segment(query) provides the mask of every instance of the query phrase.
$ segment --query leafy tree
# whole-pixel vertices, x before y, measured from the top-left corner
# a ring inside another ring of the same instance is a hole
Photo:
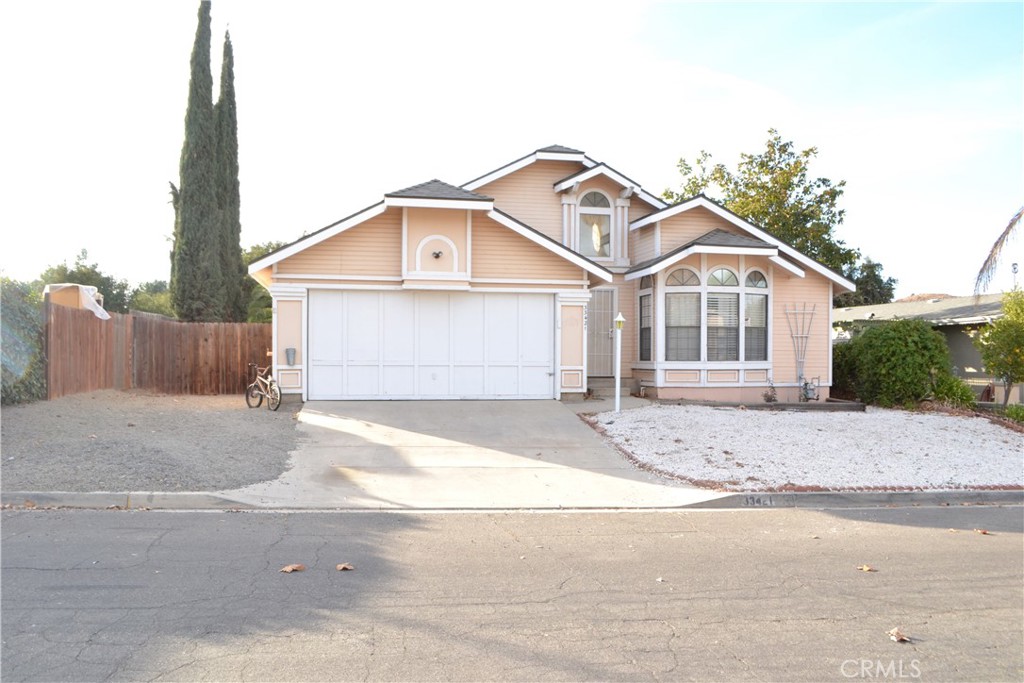
[[[87,263],[88,255],[87,250],[82,249],[75,261],[73,267],[69,268],[66,262],[56,266],[49,267],[42,273],[34,284],[39,293],[46,284],[67,283],[72,283],[96,287],[104,298],[103,308],[108,311],[123,313],[128,311],[129,287],[125,280],[119,280],[100,271],[96,263],[91,264]]]
[[[272,322],[272,299],[268,291],[257,282],[246,274],[243,281],[242,289],[244,298],[247,303],[247,322]],[[249,265],[270,253],[285,246],[285,242],[275,241],[252,245],[242,253],[242,259],[247,270]]]
[[[209,0],[203,0],[199,5],[198,24],[191,59],[191,72],[188,102],[185,119],[185,135],[180,162],[180,183],[172,192],[176,207],[176,219],[172,265],[171,293],[173,305],[180,319],[188,321],[215,321],[222,320],[225,308],[221,252],[222,241],[217,203],[215,162],[216,146],[210,61],[211,27]]]
[[[173,318],[175,314],[170,299],[170,292],[166,281],[157,280],[144,283],[139,286],[132,292],[129,302],[130,310],[154,313]]]
[[[855,292],[845,293],[835,297],[834,305],[838,307],[846,307],[889,303],[893,300],[895,289],[898,281],[892,277],[884,278],[882,271],[883,265],[868,258],[863,261],[847,272],[847,277],[853,281],[857,288]]]
[[[1024,291],[1017,288],[1003,295],[1003,316],[980,329],[974,336],[974,343],[981,355],[984,366],[987,372],[1003,381],[1006,390],[1003,405],[1007,405],[1013,384],[1024,381]]]
[[[975,289],[975,295],[986,289],[994,276],[1003,249],[1015,232],[1024,216],[1024,207],[1021,207],[1013,217],[991,248],[976,278]]]
[[[711,154],[703,150],[692,165],[683,158],[677,164],[683,179],[679,193],[668,189],[662,194],[669,202],[678,202],[709,191],[714,186],[721,191],[721,203],[730,210],[837,272],[847,273],[856,263],[860,253],[835,237],[833,230],[843,222],[844,211],[837,206],[844,191],[845,181],[834,183],[830,179],[809,177],[809,164],[818,152],[816,146],[797,152],[792,142],[783,140],[777,130],[770,128],[765,150],[759,153],[742,155],[735,172],[721,164],[712,165]]]
[[[225,32],[219,97],[214,109],[216,132],[216,156],[217,202],[220,219],[221,242],[220,246],[221,266],[224,282],[225,320],[244,321],[246,314],[246,302],[243,298],[242,284],[246,275],[241,255],[240,240],[240,205],[237,118],[233,73],[234,61],[230,34]]]

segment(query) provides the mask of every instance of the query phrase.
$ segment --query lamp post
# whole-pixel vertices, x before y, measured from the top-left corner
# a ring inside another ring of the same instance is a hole
[[[622,331],[625,320],[620,311],[614,320],[615,326],[615,404],[614,412],[620,412],[621,378],[621,343]]]

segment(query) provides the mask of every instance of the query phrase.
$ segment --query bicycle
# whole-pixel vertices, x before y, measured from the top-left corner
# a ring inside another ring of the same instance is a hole
[[[249,408],[259,408],[266,396],[268,409],[275,411],[280,407],[281,399],[280,387],[270,373],[270,366],[261,368],[254,363],[248,363],[249,374],[255,370],[255,380],[246,387],[245,399]]]

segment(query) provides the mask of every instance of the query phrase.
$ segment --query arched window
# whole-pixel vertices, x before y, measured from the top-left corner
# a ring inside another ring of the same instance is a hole
[[[739,287],[739,281],[735,273],[727,268],[719,267],[712,270],[707,279],[709,288],[726,288],[723,290],[710,290],[707,295],[706,311],[707,331],[707,361],[739,361],[739,293],[727,290]]]
[[[579,233],[578,238],[579,253],[589,257],[608,258],[612,257],[611,244],[612,216],[613,209],[610,200],[603,193],[596,191],[589,191],[581,198],[579,204]]]
[[[649,275],[641,277],[639,285],[639,303],[638,329],[639,361],[652,361],[652,334],[653,312],[652,304],[653,296],[653,277]]]
[[[767,289],[768,286],[766,277],[759,271],[752,271],[747,275],[746,282],[746,287],[751,288]]]
[[[667,361],[699,361],[701,357],[700,341],[701,323],[701,294],[699,290],[700,278],[695,272],[687,268],[679,268],[668,275],[666,279],[665,310],[665,357]]]
[[[709,275],[708,282],[708,286],[722,286],[735,287],[739,285],[737,277],[732,271],[726,268],[717,268]]]

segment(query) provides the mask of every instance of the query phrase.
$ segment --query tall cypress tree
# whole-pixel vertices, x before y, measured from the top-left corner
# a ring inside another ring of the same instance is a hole
[[[240,240],[240,203],[237,123],[233,68],[234,64],[233,49],[229,32],[225,32],[219,98],[214,108],[216,131],[216,146],[217,202],[220,215],[221,253],[221,268],[224,286],[225,320],[244,321],[246,317],[246,306],[242,299],[242,281],[245,276],[245,269],[242,259]]]
[[[219,222],[215,184],[215,131],[210,60],[211,35],[210,0],[201,0],[198,13],[198,24],[191,59],[191,72],[188,102],[185,119],[185,137],[181,155],[177,221],[173,256],[171,289],[174,308],[180,319],[190,321],[217,321],[223,318],[224,307]]]

